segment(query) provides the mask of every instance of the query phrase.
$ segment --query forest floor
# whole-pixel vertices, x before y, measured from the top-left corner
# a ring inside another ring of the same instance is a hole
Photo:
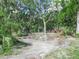
[[[57,33],[47,33],[47,40],[43,39],[45,38],[43,33],[35,33],[31,34],[29,36],[19,37],[18,40],[24,42],[24,43],[28,43],[28,45],[26,46],[21,47],[23,48],[16,48],[12,49],[14,50],[12,55],[5,56],[1,56],[0,59],[57,59],[53,57],[49,57],[49,56],[52,52],[53,55],[53,51],[55,53],[57,51],[61,49],[66,49],[70,47],[70,45],[76,41],[76,38],[70,36],[66,36],[66,37]]]

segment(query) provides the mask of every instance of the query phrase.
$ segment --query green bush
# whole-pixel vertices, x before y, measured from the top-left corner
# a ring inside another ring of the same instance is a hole
[[[13,45],[12,38],[10,37],[3,37],[2,43],[2,47],[5,54],[6,51],[6,53],[10,51],[11,51],[12,45]]]

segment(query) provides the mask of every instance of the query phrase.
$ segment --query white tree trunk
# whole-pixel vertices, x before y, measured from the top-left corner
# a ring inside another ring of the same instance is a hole
[[[47,37],[46,30],[46,23],[44,18],[43,18],[44,30],[44,40],[47,41]]]
[[[76,33],[79,33],[79,10],[77,13],[77,26]]]

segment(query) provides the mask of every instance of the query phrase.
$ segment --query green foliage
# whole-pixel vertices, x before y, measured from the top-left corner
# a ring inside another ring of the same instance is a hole
[[[2,43],[2,47],[5,54],[6,51],[6,53],[10,51],[11,51],[12,44],[13,42],[12,43],[12,38],[10,37],[3,37]]]
[[[4,14],[2,10],[0,10],[0,17],[3,16],[4,16]]]
[[[33,0],[24,0],[20,1],[22,2],[27,6],[29,7],[30,13],[29,15],[22,13],[22,11],[20,11],[16,5],[15,0],[1,0],[0,5],[0,42],[3,47],[3,48],[5,52],[10,49],[11,49],[12,44],[9,44],[13,41],[12,37],[14,37],[14,39],[17,35],[16,34],[20,35],[19,36],[24,35],[28,35],[28,33],[34,32],[43,31],[43,23],[42,19],[39,17],[43,17],[42,18],[45,17],[44,20],[45,18],[45,21],[49,20],[51,21],[47,22],[47,30],[51,30],[56,28],[58,29],[62,29],[63,27],[64,34],[68,34],[72,33],[71,34],[75,32],[76,30],[76,16],[77,12],[79,9],[79,1],[77,0],[70,0],[68,1],[62,0],[61,1],[57,0],[53,1],[56,2],[56,6],[57,8],[57,4],[60,3],[61,3],[61,5],[63,9],[60,11],[55,11],[48,13],[47,13],[44,15],[39,16],[39,13],[34,14],[34,12],[37,7]],[[45,3],[45,5],[44,3],[45,7],[48,7],[48,4]],[[47,3],[48,0],[46,0]],[[43,0],[42,1],[43,3]],[[38,3],[37,4],[38,6]],[[15,36],[14,34],[15,33]]]
[[[79,5],[78,7],[79,1],[77,0],[71,0],[67,1],[63,0],[59,1],[60,0],[54,0],[55,3],[56,1],[56,8],[59,2],[60,4],[61,2],[61,5],[63,9],[62,10],[58,12],[59,11],[55,11],[51,13],[48,13],[52,15],[51,17],[47,14],[45,14],[46,19],[45,17],[46,22],[50,17],[51,21],[53,18],[53,21],[48,22],[47,25],[47,30],[51,30],[55,28],[62,29],[60,28],[65,27],[65,29],[63,29],[64,33],[66,34],[67,32],[67,34],[76,32],[76,16],[78,9]],[[23,29],[23,27],[26,28],[26,31],[28,27],[30,33],[31,32],[37,32],[40,27],[41,32],[42,31],[43,31],[42,27],[43,29],[43,24],[42,19],[39,18],[41,17],[37,15],[39,14],[33,15],[28,16],[26,15],[22,14],[18,17],[22,16],[21,17],[20,19],[23,20],[21,25],[22,27]],[[29,8],[33,7],[34,9],[31,9],[31,12],[32,10],[33,12],[36,7],[33,1],[34,0],[23,0],[21,1],[25,3],[23,4],[27,4],[25,5],[29,6]],[[26,32],[28,32],[27,30]]]
[[[76,48],[73,52],[73,59],[79,59],[79,54],[78,51],[79,53],[79,48]]]
[[[79,33],[76,33],[76,36],[74,37],[79,38]]]
[[[58,25],[58,27],[66,27],[66,28],[69,28],[69,31],[67,31],[68,34],[69,32],[72,33],[72,32],[76,32],[76,15],[77,15],[77,12],[79,8],[78,7],[79,7],[79,4],[78,4],[79,3],[77,0],[71,0],[70,1],[66,3],[66,2],[64,2],[64,0],[61,1],[63,3],[60,4],[62,5],[63,9],[57,14],[57,25]],[[66,30],[65,33],[66,33]],[[67,29],[68,30],[68,29]]]
[[[35,8],[36,6],[33,1],[34,0],[22,0],[22,2],[32,8]]]
[[[5,0],[1,0],[2,2],[0,6],[1,6],[0,9],[0,45],[2,46],[3,52],[4,53],[9,53],[7,52],[11,51],[11,50],[14,40],[11,38],[16,36],[13,36],[14,31],[15,32],[18,32],[18,30],[20,26],[18,22],[14,20],[15,19],[11,17],[12,14],[10,10],[9,12],[9,7],[10,5],[9,4],[13,3],[13,1]],[[12,5],[11,4],[11,6],[12,6]],[[4,7],[5,7],[5,8],[4,9]]]

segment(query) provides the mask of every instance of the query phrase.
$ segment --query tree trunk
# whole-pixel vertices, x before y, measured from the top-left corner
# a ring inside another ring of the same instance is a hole
[[[77,26],[76,33],[79,33],[79,10],[77,13]]]
[[[47,41],[47,38],[46,31],[47,33],[46,28],[46,23],[44,18],[43,18],[44,30],[44,40]]]

